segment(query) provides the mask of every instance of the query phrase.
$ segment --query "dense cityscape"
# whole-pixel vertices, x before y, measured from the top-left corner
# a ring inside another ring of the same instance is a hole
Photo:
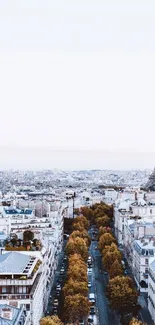
[[[154,143],[155,81],[155,1],[135,0],[0,0],[0,7],[0,190],[0,325],[155,325],[155,147]]]
[[[65,171],[58,170],[32,171],[10,171],[0,171],[0,295],[1,323],[5,325],[50,325],[72,323],[81,325],[92,324],[96,325],[127,324],[133,325],[144,324],[153,325],[155,321],[155,225],[155,172],[150,170],[116,171],[101,170]]]

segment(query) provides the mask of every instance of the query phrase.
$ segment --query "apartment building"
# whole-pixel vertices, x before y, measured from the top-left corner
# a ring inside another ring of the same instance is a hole
[[[151,316],[154,322],[155,322],[155,261],[154,259],[150,265],[149,265],[148,282],[148,308]]]
[[[19,308],[24,305],[26,310],[29,317],[28,325],[39,325],[39,321],[43,314],[44,276],[42,272],[42,262],[38,258],[34,256],[16,252],[9,252],[0,256],[0,304],[5,304]]]
[[[29,313],[25,310],[24,305],[23,307],[22,304],[20,308],[14,307],[15,306],[5,304],[1,304],[0,307],[0,324],[5,325],[28,325],[29,323]]]
[[[155,224],[152,219],[151,222],[149,218],[141,219],[139,219],[135,217],[130,217],[132,218],[125,219],[124,226],[124,238],[123,243],[124,253],[127,259],[130,266],[132,267],[133,261],[133,245],[136,240],[140,239],[144,239],[144,238],[148,239],[155,236]]]
[[[0,242],[3,238],[3,245],[1,245],[0,266],[0,303],[13,304],[18,308],[21,304],[25,306],[26,310],[30,312],[30,317],[28,325],[39,325],[39,321],[43,314],[46,312],[51,289],[58,263],[59,255],[63,246],[63,230],[64,210],[61,205],[57,211],[51,211],[47,217],[37,218],[31,209],[20,209],[9,207],[2,207],[0,218],[0,226],[2,221],[7,220],[10,233],[9,233],[7,246],[4,242],[8,235],[0,233]],[[25,231],[29,231],[34,234],[30,245],[26,247],[24,245],[24,235]],[[12,239],[16,239],[18,243],[12,246]],[[39,246],[35,246],[35,241],[39,242]]]
[[[134,241],[133,246],[133,260],[132,269],[134,277],[141,292],[147,292],[148,290],[148,282],[149,264],[154,260],[155,252],[155,237],[152,237],[148,238],[144,238],[137,240]]]

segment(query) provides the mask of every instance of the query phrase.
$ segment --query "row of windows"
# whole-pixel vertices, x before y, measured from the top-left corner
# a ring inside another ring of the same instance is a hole
[[[151,284],[149,282],[149,286],[152,292],[155,294],[155,290]]]
[[[155,308],[155,305],[151,297],[149,296],[148,298],[150,301],[153,307]]]
[[[2,287],[2,293],[5,294],[9,293],[14,294],[14,293],[19,294],[23,294],[21,293],[25,294],[29,292],[29,288],[25,286],[21,287],[15,286],[17,287],[13,287],[11,288],[7,286],[8,287]]]

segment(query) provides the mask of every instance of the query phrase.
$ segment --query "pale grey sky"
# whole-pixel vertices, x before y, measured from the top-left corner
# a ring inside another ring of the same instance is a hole
[[[155,50],[155,0],[119,0],[21,0],[0,0],[0,105],[1,109],[0,126],[0,147],[10,148],[27,147],[40,147],[40,157],[42,153],[42,147],[53,148],[82,149],[96,149],[126,152],[155,152],[154,140],[155,136],[155,98],[154,94],[155,84],[155,62],[154,58]],[[130,159],[120,163],[125,167],[129,164],[131,168],[141,164],[140,155],[134,162],[130,154]],[[31,155],[33,162],[37,160],[36,164],[44,165],[43,161],[35,158],[35,151],[32,150]],[[146,160],[146,167],[154,165],[155,161]],[[19,164],[20,149],[17,151],[18,168]],[[85,164],[91,160],[89,154],[85,159]],[[24,163],[30,163],[30,158],[25,158]],[[8,157],[3,153],[6,149],[2,151],[4,160]],[[11,168],[12,159],[10,155],[9,163]],[[115,169],[115,158],[112,165]]]

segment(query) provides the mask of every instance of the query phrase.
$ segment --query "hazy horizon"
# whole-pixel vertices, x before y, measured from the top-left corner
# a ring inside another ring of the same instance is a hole
[[[28,169],[32,170],[55,169],[69,170],[92,169],[124,170],[141,169],[153,169],[155,160],[155,153],[149,153],[121,152],[117,152],[105,150],[95,149],[97,150],[85,149],[78,150],[76,149],[72,150],[66,149],[63,150],[59,149],[42,148],[42,149],[33,147],[31,148],[23,147],[25,148],[14,148],[16,147],[8,148],[0,147],[1,154],[0,165],[0,170],[9,169],[19,169],[23,170]]]

